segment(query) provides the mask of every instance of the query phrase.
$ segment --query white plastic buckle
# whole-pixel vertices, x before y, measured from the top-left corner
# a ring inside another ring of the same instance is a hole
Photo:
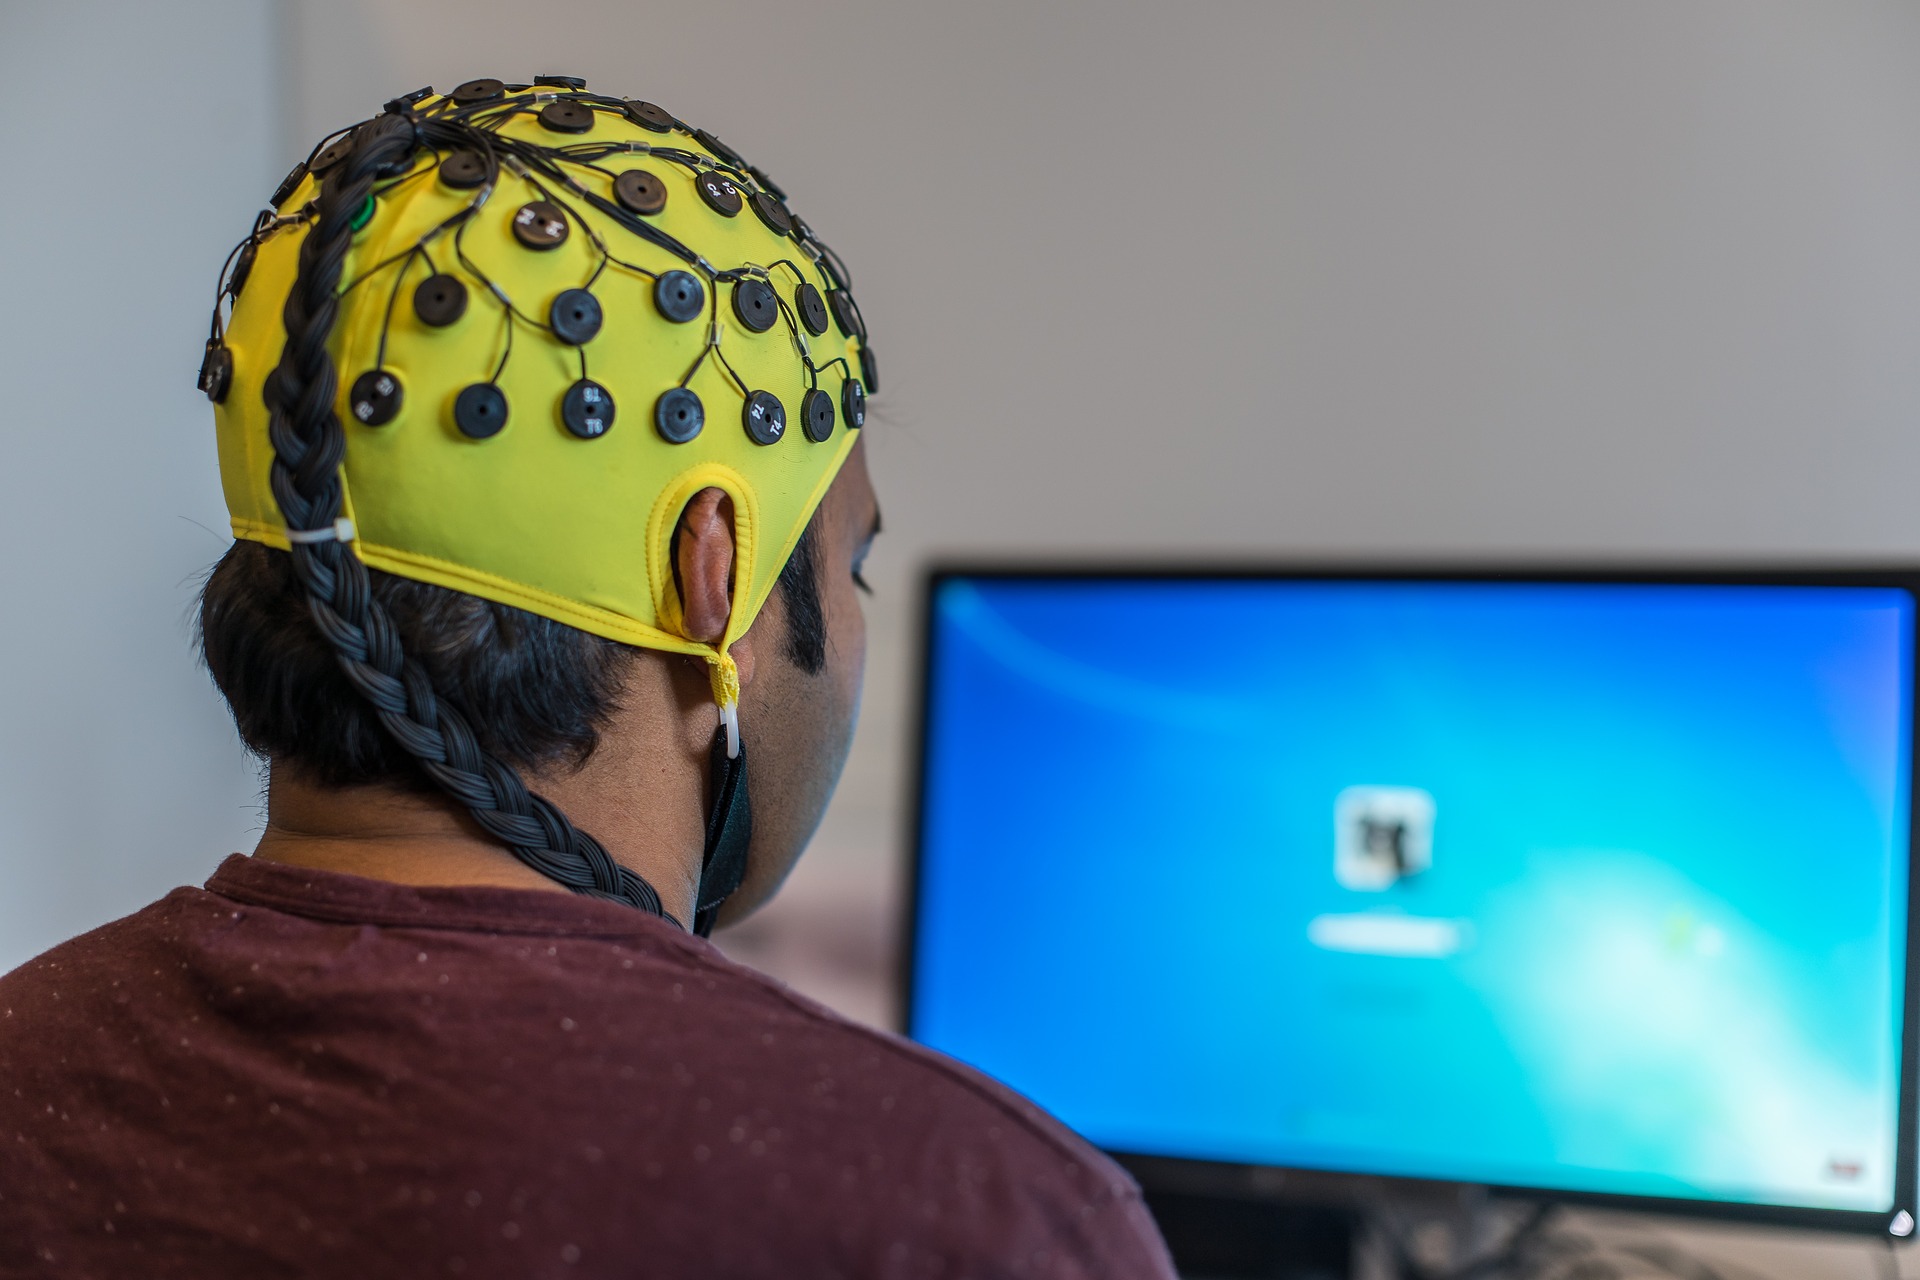
[[[739,758],[740,752],[740,735],[737,703],[720,706],[720,718],[727,734],[727,755],[729,759]]]
[[[355,540],[356,532],[353,521],[345,516],[335,520],[331,526],[310,530],[296,530],[289,527],[285,532],[290,544],[316,544],[334,541],[345,543]]]

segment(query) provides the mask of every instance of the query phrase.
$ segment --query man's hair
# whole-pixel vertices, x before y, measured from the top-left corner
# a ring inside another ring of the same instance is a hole
[[[249,749],[326,787],[385,785],[432,793],[437,787],[342,672],[335,650],[319,632],[287,553],[240,539],[214,567],[201,594],[197,631],[202,660],[231,709],[241,738]],[[389,614],[408,658],[429,676],[437,693],[463,711],[481,750],[520,771],[583,763],[594,750],[638,650],[508,605],[371,570],[370,591]],[[786,657],[810,675],[823,670],[827,645],[814,528],[809,524],[777,580],[787,614]]]

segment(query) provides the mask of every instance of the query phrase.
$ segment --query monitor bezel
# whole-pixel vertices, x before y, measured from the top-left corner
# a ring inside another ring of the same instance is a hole
[[[1916,622],[1909,644],[1920,650],[1920,565],[1910,561],[1842,560],[1625,561],[1495,559],[1428,562],[1374,558],[1184,564],[1161,561],[987,559],[937,563],[921,573],[912,733],[913,765],[909,778],[896,1008],[903,1033],[912,1037],[914,977],[917,965],[931,700],[937,656],[936,600],[943,583],[960,578],[1002,581],[1325,581],[1825,587],[1887,587],[1905,590],[1916,602]],[[1908,902],[1893,1205],[1882,1212],[1570,1190],[1520,1184],[1483,1184],[1492,1194],[1537,1201],[1907,1239],[1913,1238],[1920,1170],[1914,1033],[1920,1008],[1916,987],[1916,916],[1920,914],[1920,697],[1920,651],[1912,651],[1910,672]],[[1255,1165],[1109,1149],[1149,1189],[1189,1190],[1207,1184],[1235,1194],[1294,1183],[1309,1186],[1313,1200],[1360,1198],[1379,1185],[1433,1186],[1432,1179],[1295,1166]],[[1892,1230],[1904,1213],[1907,1231]]]

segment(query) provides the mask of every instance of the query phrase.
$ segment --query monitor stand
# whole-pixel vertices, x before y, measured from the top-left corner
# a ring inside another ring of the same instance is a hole
[[[1181,1277],[1194,1280],[1351,1280],[1358,1219],[1352,1211],[1339,1208],[1289,1204],[1269,1199],[1254,1199],[1171,1191],[1147,1191],[1145,1199],[1165,1237]]]
[[[1522,1257],[1559,1219],[1546,1204],[1494,1198],[1483,1187],[1116,1155],[1117,1160],[1137,1178],[1180,1272],[1188,1280],[1417,1280],[1466,1273],[1480,1280],[1500,1280],[1529,1272]]]

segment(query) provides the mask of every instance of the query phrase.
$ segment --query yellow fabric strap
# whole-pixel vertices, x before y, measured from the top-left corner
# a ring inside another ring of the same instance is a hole
[[[727,708],[737,705],[740,689],[739,675],[735,661],[728,652],[721,650],[707,656],[710,666],[709,673],[715,700],[720,707]]]

